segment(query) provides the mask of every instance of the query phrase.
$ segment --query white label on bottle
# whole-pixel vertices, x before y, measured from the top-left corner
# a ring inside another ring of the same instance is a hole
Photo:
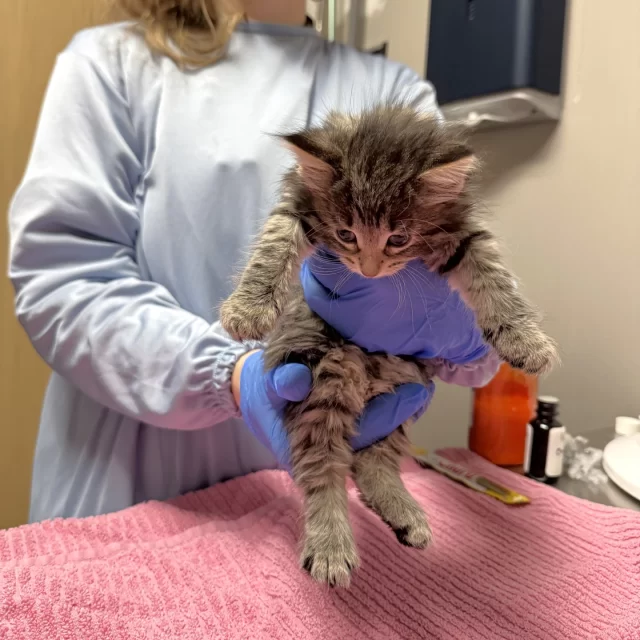
[[[565,426],[550,429],[549,434],[547,454],[545,469],[545,476],[554,478],[562,475],[563,466]]]
[[[528,473],[530,469],[531,450],[533,434],[533,429],[531,424],[527,424],[526,429],[526,438],[525,445],[524,460],[523,469],[524,473]]]

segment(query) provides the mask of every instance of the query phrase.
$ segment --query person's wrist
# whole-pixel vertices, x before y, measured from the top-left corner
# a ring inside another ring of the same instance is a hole
[[[247,359],[258,351],[254,349],[246,353],[239,357],[232,372],[231,381],[231,391],[237,408],[240,409],[240,405],[241,393],[240,389],[241,385],[241,376],[243,367]]]

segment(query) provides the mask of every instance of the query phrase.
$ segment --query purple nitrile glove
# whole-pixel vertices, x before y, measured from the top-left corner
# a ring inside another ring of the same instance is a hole
[[[470,363],[486,356],[490,351],[476,322],[474,314],[457,293],[451,289],[443,276],[432,272],[420,261],[412,261],[394,277],[367,278],[351,272],[338,260],[326,252],[319,251],[303,263],[300,276],[305,298],[311,309],[348,340],[369,351],[431,359],[439,358],[458,365]]]
[[[311,370],[301,364],[286,364],[265,373],[262,350],[246,357],[241,373],[240,384],[240,410],[248,427],[261,443],[269,449],[284,468],[290,471],[290,455],[289,444],[283,423],[284,409],[289,402],[299,402],[309,394],[312,384]],[[422,415],[431,400],[434,390],[433,383],[426,386],[410,383],[398,386],[395,393],[383,394],[372,399],[366,406],[358,424],[358,434],[351,440],[354,450],[362,449],[387,436],[408,419]]]
[[[303,263],[300,278],[307,304],[321,317],[347,339],[369,352],[381,351],[397,355],[405,355],[436,360],[436,376],[448,383],[471,387],[483,387],[494,377],[501,364],[498,354],[485,343],[472,311],[465,305],[458,293],[452,290],[443,276],[432,272],[420,261],[413,261],[393,277],[373,279],[353,274],[334,256],[321,249]]]

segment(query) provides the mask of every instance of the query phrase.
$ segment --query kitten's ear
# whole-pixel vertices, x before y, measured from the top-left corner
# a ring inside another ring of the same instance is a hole
[[[470,177],[479,164],[476,158],[472,153],[456,160],[433,168],[423,173],[420,177],[421,200],[428,206],[434,206],[454,201],[460,196]]]
[[[305,136],[298,134],[283,136],[284,145],[296,156],[299,171],[306,185],[313,190],[325,190],[329,188],[334,177],[335,173],[331,165],[319,157],[320,150],[316,148]]]

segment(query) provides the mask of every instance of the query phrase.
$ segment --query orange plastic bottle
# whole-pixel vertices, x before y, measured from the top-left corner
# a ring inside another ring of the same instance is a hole
[[[495,464],[502,466],[515,466],[523,464],[526,433],[526,426],[535,414],[537,393],[537,378],[518,371],[504,363],[495,377],[487,386],[475,390],[474,396],[472,425],[469,434],[469,448]]]

